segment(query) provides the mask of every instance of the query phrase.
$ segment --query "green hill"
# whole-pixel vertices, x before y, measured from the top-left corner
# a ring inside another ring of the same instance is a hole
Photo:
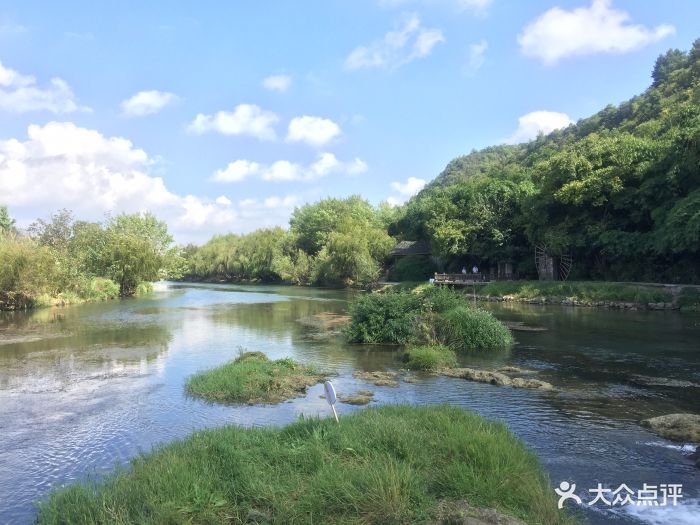
[[[570,254],[575,262],[572,277],[683,282],[700,282],[700,38],[688,53],[673,49],[658,58],[653,69],[651,86],[643,93],[615,107],[611,105],[576,124],[524,144],[494,146],[454,159],[436,179],[401,209],[389,232],[407,239],[425,238],[453,269],[473,261],[485,268],[509,260],[521,276],[535,276],[534,246],[546,246],[551,254]]]

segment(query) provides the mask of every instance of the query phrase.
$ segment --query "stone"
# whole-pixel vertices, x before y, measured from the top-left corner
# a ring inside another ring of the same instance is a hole
[[[480,508],[471,506],[468,502],[462,500],[458,501],[453,501],[443,500],[437,506],[433,514],[435,520],[427,522],[433,525],[526,525],[526,523],[519,519],[505,514],[493,508]]]
[[[682,442],[689,442],[696,443],[700,442],[700,415],[684,413],[676,413],[647,419],[641,421],[642,426],[650,429],[662,437],[673,441]]]
[[[500,386],[510,386],[516,388],[522,388],[542,390],[552,390],[555,388],[549,383],[535,379],[523,378],[512,378],[502,372],[496,371],[481,370],[469,368],[446,368],[439,371],[441,375],[458,378]]]

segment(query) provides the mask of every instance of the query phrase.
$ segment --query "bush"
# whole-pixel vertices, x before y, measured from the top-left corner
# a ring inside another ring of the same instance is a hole
[[[429,256],[421,255],[409,255],[399,259],[391,269],[389,277],[391,281],[423,281],[428,279],[433,276],[436,269],[435,265]]]
[[[457,352],[461,352],[479,349],[493,349],[505,347],[512,343],[512,336],[508,328],[494,317],[491,313],[483,310],[464,306],[459,306],[436,318],[436,332],[439,341]]]
[[[153,284],[154,283],[150,282],[143,281],[138,284],[136,288],[135,293],[136,296],[140,296],[150,294],[153,290]]]
[[[431,371],[441,368],[457,366],[457,359],[455,354],[450,348],[439,345],[432,345],[428,346],[419,346],[409,347],[404,354],[403,359],[406,363],[406,367],[413,370],[426,370]]]
[[[377,343],[406,344],[416,341],[415,327],[417,318],[421,309],[422,301],[420,296],[405,292],[390,292],[384,293],[372,293],[364,295],[350,306],[351,323],[346,330],[346,335],[351,342],[370,344]]]
[[[557,510],[557,498],[536,456],[503,425],[455,407],[443,405],[422,407],[392,406],[364,410],[342,417],[339,425],[332,418],[303,420],[285,427],[245,428],[237,425],[198,431],[186,439],[167,444],[134,460],[130,469],[120,469],[112,475],[95,482],[87,481],[55,490],[39,508],[38,524],[137,523],[257,523],[394,524],[438,522],[435,516],[438,505],[466,499],[474,507],[493,508],[531,524],[560,525],[573,522],[564,511]]]

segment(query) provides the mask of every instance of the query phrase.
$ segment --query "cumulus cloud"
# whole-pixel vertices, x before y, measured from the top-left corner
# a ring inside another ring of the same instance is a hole
[[[414,177],[410,177],[404,182],[392,182],[390,186],[399,196],[390,196],[386,202],[392,206],[397,206],[403,203],[423,189],[426,185],[426,181],[422,179]]]
[[[333,153],[319,153],[316,161],[308,165],[304,165],[286,160],[279,160],[269,165],[265,165],[247,160],[237,160],[231,163],[225,168],[216,171],[210,179],[216,182],[239,182],[249,177],[257,177],[266,181],[285,182],[296,181],[309,182],[333,174],[355,175],[367,171],[367,164],[359,158],[349,161],[340,161]]]
[[[548,111],[533,111],[518,118],[518,128],[505,142],[511,144],[526,142],[535,138],[541,134],[547,134],[557,129],[564,128],[573,123],[569,116],[564,113]]]
[[[178,97],[173,93],[153,90],[141,91],[121,103],[121,107],[123,114],[129,117],[139,117],[157,113],[167,106],[177,101]]]
[[[35,77],[22,74],[10,68],[5,67],[0,62],[0,110],[17,113],[22,113],[36,111],[48,111],[56,114],[83,111],[91,111],[89,107],[79,106],[70,87],[63,79],[57,77],[50,80],[48,86],[38,87]]]
[[[91,220],[101,220],[107,212],[137,212],[150,211],[168,222],[177,240],[181,242],[206,240],[213,232],[236,231],[248,231],[265,225],[284,224],[292,210],[282,206],[278,209],[270,210],[262,203],[248,205],[231,202],[225,195],[213,200],[192,195],[181,196],[170,191],[162,178],[148,174],[154,162],[143,150],[136,147],[127,138],[107,137],[97,131],[80,127],[70,122],[51,122],[43,126],[29,125],[26,140],[12,139],[0,141],[0,194],[16,215],[31,218],[48,215],[52,210],[63,208],[72,209],[79,217]]]
[[[263,140],[273,140],[277,137],[274,126],[280,119],[275,113],[263,110],[259,106],[251,104],[240,104],[232,112],[220,111],[212,115],[198,114],[188,127],[189,131],[198,134],[213,131],[227,135],[248,135]]]
[[[311,116],[294,117],[290,122],[288,128],[287,140],[291,142],[303,142],[316,147],[323,146],[335,138],[341,135],[341,129],[336,123],[329,119]]]
[[[547,65],[552,65],[565,58],[600,53],[623,53],[630,52],[662,39],[676,31],[673,26],[665,24],[650,28],[640,24],[632,24],[630,15],[625,11],[613,8],[611,0],[593,0],[589,7],[581,7],[570,10],[555,7],[547,11],[525,27],[518,37],[518,43],[523,54],[540,60]]]
[[[250,176],[260,173],[261,169],[260,164],[246,160],[237,160],[226,165],[226,168],[217,170],[212,177],[211,180],[218,182],[239,182]]]
[[[345,63],[346,67],[351,70],[366,68],[383,68],[390,69],[399,67],[414,60],[428,56],[437,45],[446,41],[441,30],[423,27],[419,17],[414,14],[404,18],[403,23],[394,30],[387,33],[383,38],[368,45],[355,48],[347,57]]]
[[[262,83],[263,87],[268,90],[273,91],[286,92],[291,85],[292,81],[291,76],[283,74],[277,75],[272,75],[265,78]]]

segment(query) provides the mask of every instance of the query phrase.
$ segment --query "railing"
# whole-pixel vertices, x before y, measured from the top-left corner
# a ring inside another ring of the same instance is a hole
[[[490,280],[486,274],[478,273],[435,273],[433,282],[436,284],[442,284],[465,285],[476,283],[489,282]]]

